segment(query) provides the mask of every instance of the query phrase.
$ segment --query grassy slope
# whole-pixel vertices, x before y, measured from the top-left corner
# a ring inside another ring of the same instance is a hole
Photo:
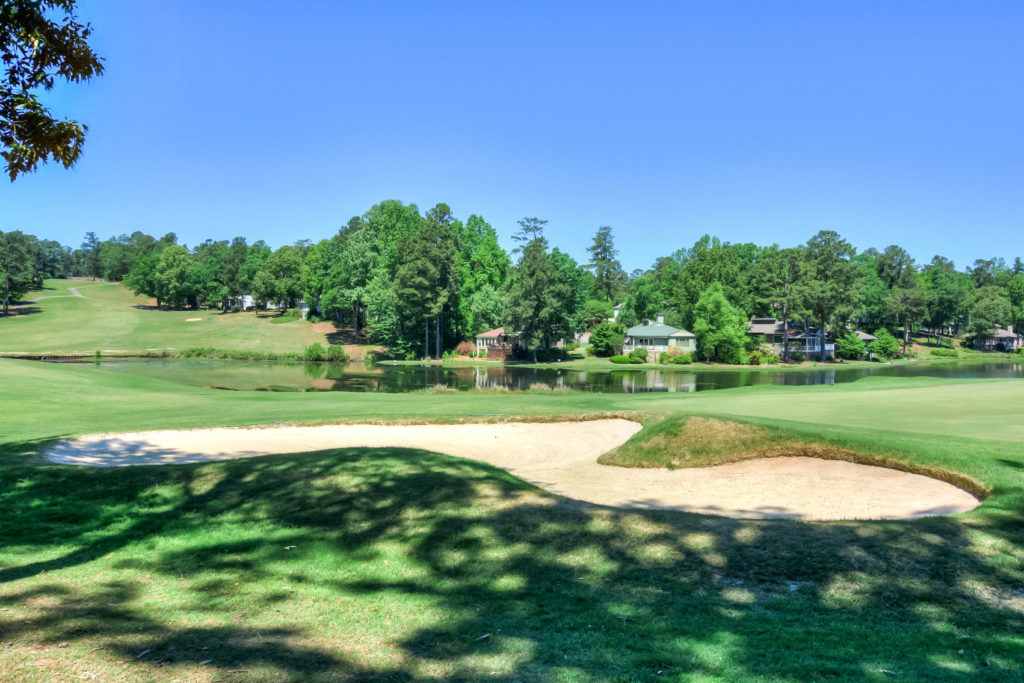
[[[249,679],[361,678],[399,680],[428,677],[507,680],[801,680],[830,678],[940,680],[966,675],[989,680],[1019,680],[1024,659],[1024,548],[1020,382],[868,381],[829,387],[763,387],[688,395],[444,395],[252,394],[188,388],[157,380],[0,359],[0,403],[6,410],[0,433],[0,505],[0,638],[5,644],[0,679],[49,680],[96,672],[115,680],[212,679],[238,669]],[[984,506],[966,516],[906,522],[852,523],[745,522],[671,513],[629,513],[561,502],[487,466],[414,451],[358,449],[203,465],[102,470],[42,465],[32,456],[41,439],[93,431],[270,422],[390,418],[461,419],[480,412],[543,417],[635,410],[655,430],[667,416],[730,415],[786,435],[967,473],[994,490]]]
[[[29,299],[39,296],[66,296],[68,287],[76,287],[83,296],[49,299],[33,304],[26,314],[0,321],[0,353],[35,352],[93,353],[97,350],[144,352],[148,350],[180,349],[197,346],[237,349],[255,349],[278,352],[297,351],[314,342],[326,343],[325,335],[314,332],[311,324],[301,321],[272,325],[273,317],[263,317],[248,313],[222,315],[216,311],[157,311],[138,307],[147,304],[145,297],[136,297],[121,285],[61,280],[50,280],[45,283],[47,288],[27,295]],[[203,318],[197,322],[185,322],[190,318]]]

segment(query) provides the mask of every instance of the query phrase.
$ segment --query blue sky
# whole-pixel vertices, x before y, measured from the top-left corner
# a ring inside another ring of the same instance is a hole
[[[600,225],[612,225],[626,270],[642,267],[709,232],[729,241],[797,245],[821,229],[836,229],[860,249],[898,243],[924,263],[938,252],[965,266],[976,258],[1024,256],[1024,2],[740,2],[736,3],[328,2],[80,0],[80,16],[95,25],[94,47],[106,58],[106,75],[92,83],[58,88],[48,96],[53,109],[90,125],[84,157],[72,171],[53,166],[0,187],[0,229],[19,229],[76,246],[90,229],[103,238],[138,229],[157,235],[173,230],[187,244],[242,235],[278,246],[301,238],[322,239],[381,199],[395,198],[427,208],[443,200],[462,218],[477,212],[493,224],[507,247],[518,217],[548,218],[548,239],[583,261],[593,233]]]

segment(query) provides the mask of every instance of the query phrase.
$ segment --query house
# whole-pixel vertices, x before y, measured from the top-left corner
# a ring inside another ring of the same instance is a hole
[[[612,317],[608,319],[608,322],[613,322],[617,321],[621,308],[625,305],[623,301],[623,303],[619,303],[614,305],[612,309],[613,313]]]
[[[504,327],[500,327],[476,335],[475,340],[478,353],[482,351],[486,352],[488,359],[505,360],[511,357],[517,345],[518,335],[506,332]]]
[[[658,314],[655,324],[649,321],[645,324],[632,327],[627,330],[622,352],[626,354],[638,348],[648,349],[650,359],[657,359],[657,355],[674,347],[681,352],[692,353],[696,351],[696,338],[694,334],[686,330],[664,324],[664,314]]]
[[[866,333],[860,330],[855,330],[854,333],[859,339],[865,343],[865,345],[877,340],[876,336]]]
[[[779,356],[783,356],[783,345],[786,338],[786,329],[783,322],[774,318],[752,318],[748,324],[748,334],[756,338],[763,336],[766,343],[771,345],[774,353]],[[802,353],[809,356],[819,354],[821,349],[821,342],[818,330],[813,327],[790,322],[788,332],[788,340],[789,354]],[[825,341],[825,354],[827,358],[834,357],[835,348],[834,339],[827,335]]]
[[[1013,352],[1012,351],[1022,348],[1021,336],[1010,326],[1006,328],[996,325],[994,334],[990,337],[986,338],[975,338],[972,343],[973,348],[980,350]]]

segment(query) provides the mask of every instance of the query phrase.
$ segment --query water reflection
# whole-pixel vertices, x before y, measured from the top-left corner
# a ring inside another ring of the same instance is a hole
[[[101,371],[122,372],[158,378],[182,384],[243,391],[339,391],[400,393],[441,386],[454,390],[494,390],[567,389],[608,393],[689,392],[767,384],[786,385],[816,385],[855,381],[870,376],[964,378],[1024,378],[1024,366],[1015,362],[884,365],[814,368],[804,370],[770,371],[748,368],[729,370],[703,370],[698,366],[679,371],[671,370],[611,367],[607,370],[580,371],[558,368],[528,368],[515,366],[447,367],[432,365],[377,365],[371,368],[358,364],[294,364],[196,359],[134,359],[102,362],[89,366]]]

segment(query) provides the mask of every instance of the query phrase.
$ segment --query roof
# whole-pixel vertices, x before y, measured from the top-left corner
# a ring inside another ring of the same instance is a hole
[[[627,336],[660,337],[669,337],[681,331],[677,328],[663,324],[648,324],[646,325],[640,325],[630,328],[626,331]]]
[[[859,330],[854,331],[854,333],[860,340],[867,342],[877,340],[877,337]]]
[[[748,328],[747,333],[751,335],[785,335],[785,329],[782,321],[772,318],[752,318]],[[806,332],[801,328],[791,324],[789,328],[789,337],[794,340],[810,336],[816,336]]]
[[[695,338],[694,334],[684,329],[680,329],[669,336],[679,338],[686,337],[691,337]]]
[[[1009,339],[1016,339],[1018,335],[1014,332],[1003,328],[999,326],[996,326],[996,330],[993,336],[994,338]]]
[[[504,327],[500,327],[495,329],[485,332],[476,335],[477,338],[498,338],[504,334]]]

